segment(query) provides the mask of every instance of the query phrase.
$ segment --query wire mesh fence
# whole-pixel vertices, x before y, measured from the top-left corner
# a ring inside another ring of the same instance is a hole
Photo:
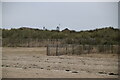
[[[98,53],[102,53],[107,54],[112,53],[115,54],[113,53],[118,53],[119,49],[119,46],[117,45],[83,45],[69,44],[63,44],[65,45],[61,44],[62,45],[58,44],[60,45],[56,45],[50,44],[52,45],[47,45],[47,55],[50,56],[66,55],[78,55],[83,54]]]
[[[11,39],[7,39],[3,38],[2,41],[2,46],[5,47],[45,47],[49,44],[65,44],[65,40],[61,39],[14,39],[14,41],[11,37]]]

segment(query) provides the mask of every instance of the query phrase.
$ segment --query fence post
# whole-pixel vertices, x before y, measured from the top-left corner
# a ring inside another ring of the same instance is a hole
[[[67,53],[67,44],[66,46],[66,55]]]
[[[72,46],[72,50],[73,50],[72,54],[74,54],[74,43]]]
[[[58,40],[57,38],[57,42],[56,51],[56,56],[58,56]]]
[[[47,56],[50,56],[49,47],[49,45],[47,45]]]
[[[88,45],[88,55],[90,52],[90,45]]]
[[[56,56],[58,56],[58,45],[57,43],[56,50]]]
[[[83,46],[79,45],[79,56],[82,52],[82,47]]]

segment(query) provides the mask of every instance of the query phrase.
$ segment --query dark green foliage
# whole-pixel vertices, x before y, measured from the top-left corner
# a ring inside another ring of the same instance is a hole
[[[65,39],[64,42],[66,44],[81,44],[86,45],[84,44],[93,45],[115,45],[119,43],[120,41],[120,37],[118,35],[120,31],[119,29],[115,29],[111,27],[107,28],[96,29],[94,30],[81,31],[77,32],[73,30],[69,30],[67,27],[66,29],[61,31],[55,30],[45,30],[35,29],[23,27],[18,29],[13,29],[13,28],[9,30],[7,29],[2,29],[2,36],[3,46],[22,46],[18,43],[26,44],[24,45],[30,44],[28,43],[34,44],[34,42],[41,42],[38,40],[44,39],[48,40],[49,39]],[[46,42],[42,42],[40,43],[44,43]]]

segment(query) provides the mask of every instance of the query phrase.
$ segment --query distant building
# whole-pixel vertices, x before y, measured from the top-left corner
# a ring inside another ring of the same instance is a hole
[[[60,29],[58,25],[56,29],[58,32]]]
[[[44,28],[43,26],[43,30],[46,30],[45,26]]]
[[[56,28],[57,31],[60,31],[60,23]]]

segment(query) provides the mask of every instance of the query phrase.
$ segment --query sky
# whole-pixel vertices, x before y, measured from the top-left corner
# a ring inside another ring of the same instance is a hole
[[[118,4],[118,27],[120,30],[120,1]]]
[[[0,3],[0,28],[2,28],[2,3]]]
[[[118,3],[116,2],[3,2],[2,5],[2,22],[3,20],[2,27],[5,28],[17,28],[25,26],[26,27],[37,28],[41,29],[44,27],[51,30],[52,29],[56,29],[56,26],[60,24],[60,29],[62,30],[66,28],[68,28],[72,30],[76,30],[78,31],[83,30],[87,30],[99,28],[107,27],[111,26],[117,28],[118,26]]]

